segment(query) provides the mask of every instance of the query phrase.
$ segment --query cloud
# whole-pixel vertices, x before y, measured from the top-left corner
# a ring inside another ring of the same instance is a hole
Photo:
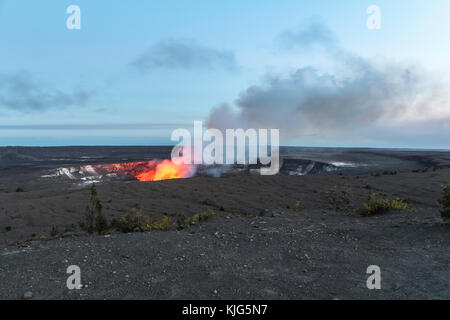
[[[64,92],[60,90],[47,88],[36,80],[27,72],[19,72],[12,74],[0,74],[0,108],[24,112],[37,112],[54,108],[64,108],[74,106],[83,106],[89,101],[93,94],[93,92],[82,90],[76,90],[70,93]]]
[[[191,40],[165,40],[157,43],[143,54],[132,61],[131,65],[142,71],[150,71],[154,69],[223,69],[229,71],[234,71],[238,69],[233,52],[226,50],[220,50],[200,45]]]
[[[312,21],[304,27],[300,28],[295,28],[286,30],[281,33],[276,37],[275,41],[281,48],[286,49],[307,49],[316,45],[329,48],[337,46],[337,40],[335,36],[331,30],[317,19]]]
[[[312,44],[319,44],[330,48],[329,57],[335,64],[341,66],[345,71],[334,73],[324,73],[311,66],[299,68],[288,76],[266,76],[264,81],[243,91],[235,101],[234,107],[226,104],[214,109],[207,119],[207,126],[220,129],[240,127],[261,128],[278,128],[284,141],[361,141],[371,139],[373,135],[389,127],[412,125],[420,121],[420,128],[425,128],[428,120],[450,118],[450,102],[448,88],[435,77],[429,75],[418,66],[376,61],[357,56],[339,47],[333,36],[325,26],[314,25],[291,36],[281,33],[282,39],[292,39],[295,44],[304,48]]]

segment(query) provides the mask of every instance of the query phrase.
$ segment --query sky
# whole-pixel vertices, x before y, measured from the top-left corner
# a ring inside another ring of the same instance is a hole
[[[449,42],[446,38],[450,31],[450,2],[446,0],[375,0],[317,1],[307,0],[247,1],[227,0],[206,1],[80,0],[0,0],[0,145],[169,145],[172,129],[191,128],[195,120],[201,120],[209,127],[232,128],[241,127],[280,128],[281,144],[307,146],[344,146],[426,148],[450,149]],[[65,11],[71,4],[81,8],[81,29],[68,30],[66,22],[70,15]],[[366,22],[370,15],[366,11],[371,4],[381,9],[380,29],[368,29]]]

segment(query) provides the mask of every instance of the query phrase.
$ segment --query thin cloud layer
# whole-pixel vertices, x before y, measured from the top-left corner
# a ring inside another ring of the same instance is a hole
[[[238,68],[233,52],[226,50],[220,50],[200,45],[190,40],[165,40],[157,43],[143,54],[132,61],[131,65],[139,70],[146,72],[156,69],[223,69],[229,71],[236,71]]]
[[[337,40],[334,34],[327,26],[322,23],[318,21],[314,21],[302,28],[295,28],[286,30],[279,34],[275,40],[278,45],[283,49],[307,49],[315,45],[321,46],[329,48],[337,46]]]
[[[63,124],[44,124],[22,125],[0,125],[0,130],[42,130],[46,131],[51,130],[97,130],[95,131],[104,130],[173,130],[180,127],[184,127],[190,125],[190,123],[97,123],[93,124],[85,123],[65,123]]]
[[[36,80],[28,72],[19,72],[12,74],[0,74],[0,108],[24,112],[38,112],[54,108],[60,108],[84,106],[91,98],[93,94],[92,92],[83,90],[75,90],[69,93],[56,89],[47,88]]]

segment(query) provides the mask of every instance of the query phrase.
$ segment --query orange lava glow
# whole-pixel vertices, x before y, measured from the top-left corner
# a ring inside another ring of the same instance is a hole
[[[107,172],[112,173],[121,173],[133,176],[140,181],[157,181],[171,179],[187,178],[192,176],[195,172],[195,166],[183,164],[176,164],[169,160],[164,160],[160,161],[137,162],[114,164],[106,165],[102,165],[102,169],[106,169]]]

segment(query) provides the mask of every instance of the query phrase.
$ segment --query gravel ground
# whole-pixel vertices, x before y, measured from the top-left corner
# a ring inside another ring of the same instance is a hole
[[[450,299],[450,249],[450,228],[439,221],[433,212],[424,212],[418,220],[395,214],[359,219],[321,211],[298,214],[282,214],[266,217],[242,218],[215,218],[203,224],[180,231],[138,233],[106,236],[66,238],[59,240],[33,242],[17,247],[5,247],[0,252],[0,299],[20,299],[31,293],[33,299]],[[366,285],[366,268],[370,265],[381,266],[382,290],[367,290]],[[77,265],[81,268],[82,290],[68,290],[66,286],[68,265]]]

